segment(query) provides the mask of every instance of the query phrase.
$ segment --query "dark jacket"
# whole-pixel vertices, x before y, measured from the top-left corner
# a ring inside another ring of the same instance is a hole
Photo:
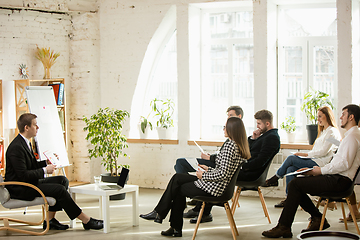
[[[7,149],[6,154],[6,166],[5,181],[19,181],[28,183],[32,184],[36,186],[38,184],[38,180],[44,178],[44,172],[42,168],[46,166],[46,161],[42,161],[38,162],[26,143],[22,136],[19,134],[10,144]],[[10,193],[12,199],[13,198],[27,200],[32,200],[37,196],[36,191],[28,187],[12,185],[5,186]]]
[[[238,177],[238,181],[252,181],[257,179],[263,172],[267,166],[271,162],[273,158],[278,152],[280,148],[280,138],[278,134],[278,129],[271,129],[263,134],[255,140],[248,136],[248,140],[251,156],[251,158],[243,165]]]

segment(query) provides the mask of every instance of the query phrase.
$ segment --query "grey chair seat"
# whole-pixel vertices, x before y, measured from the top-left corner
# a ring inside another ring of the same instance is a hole
[[[30,201],[15,199],[10,199],[4,203],[2,203],[3,207],[10,209],[22,208],[27,207],[45,204],[44,199],[41,197],[36,197],[34,200]],[[46,197],[46,201],[47,200],[49,205],[52,206],[53,206],[56,204],[56,200],[52,197]],[[1,189],[0,191],[2,191]],[[6,191],[6,188],[5,189]]]

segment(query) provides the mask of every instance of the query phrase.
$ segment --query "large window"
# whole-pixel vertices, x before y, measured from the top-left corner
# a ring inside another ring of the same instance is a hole
[[[175,111],[173,117],[175,128],[176,131],[177,127],[178,97],[177,61],[176,20],[176,9],[173,5],[169,10],[150,41],[149,45],[144,57],[139,75],[138,80],[133,98],[131,109],[130,136],[132,138],[138,138],[140,134],[139,131],[139,120],[141,116],[147,117],[151,111],[150,102],[155,98],[163,100],[171,99],[175,104]],[[158,136],[156,129],[148,132],[148,138],[156,139]],[[152,112],[149,119],[155,126],[157,119]],[[175,130],[171,137],[173,138],[177,138]]]
[[[279,81],[278,108],[279,124],[288,116],[295,117],[298,128],[298,140],[305,140],[306,138],[304,127],[307,124],[306,119],[300,108],[304,94],[311,89],[318,90],[329,93],[335,104],[337,98],[335,89],[337,84],[336,73],[336,54],[336,8],[329,7],[312,9],[306,8],[298,8],[294,9],[282,8],[279,9]]]
[[[236,11],[202,11],[201,60],[202,64],[201,73],[201,130],[200,134],[202,139],[219,139],[223,138],[223,126],[226,120],[226,109],[231,105],[238,105],[242,107],[244,111],[244,121],[248,134],[253,128],[254,123],[253,116],[254,103],[253,92],[254,88],[253,73],[253,15],[251,10],[242,10]]]

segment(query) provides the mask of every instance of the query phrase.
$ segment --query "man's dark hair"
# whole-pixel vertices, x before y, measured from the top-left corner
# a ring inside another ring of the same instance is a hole
[[[346,106],[342,109],[343,111],[346,110],[348,111],[348,116],[352,115],[354,116],[354,120],[355,120],[357,126],[359,124],[360,116],[360,107],[358,105],[352,104],[350,104]]]
[[[232,110],[234,110],[237,116],[240,115],[241,115],[241,119],[242,119],[244,115],[243,110],[240,106],[230,106],[227,110],[226,112],[228,112]]]
[[[32,120],[37,118],[38,117],[34,114],[30,113],[23,113],[19,118],[17,122],[18,129],[20,133],[23,133],[25,131],[25,127],[26,125],[30,127],[32,123]]]
[[[270,111],[263,109],[265,110],[261,110],[255,113],[254,118],[258,120],[260,120],[265,123],[266,122],[270,122],[268,123],[272,124],[273,118],[273,116],[271,112]]]

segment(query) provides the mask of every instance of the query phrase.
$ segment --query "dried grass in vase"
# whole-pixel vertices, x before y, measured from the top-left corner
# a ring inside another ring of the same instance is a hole
[[[37,45],[37,51],[35,55],[36,58],[41,61],[44,67],[44,79],[49,79],[51,78],[50,69],[54,64],[56,60],[60,55],[60,53],[54,53],[54,50],[50,50],[50,48],[39,48]]]

